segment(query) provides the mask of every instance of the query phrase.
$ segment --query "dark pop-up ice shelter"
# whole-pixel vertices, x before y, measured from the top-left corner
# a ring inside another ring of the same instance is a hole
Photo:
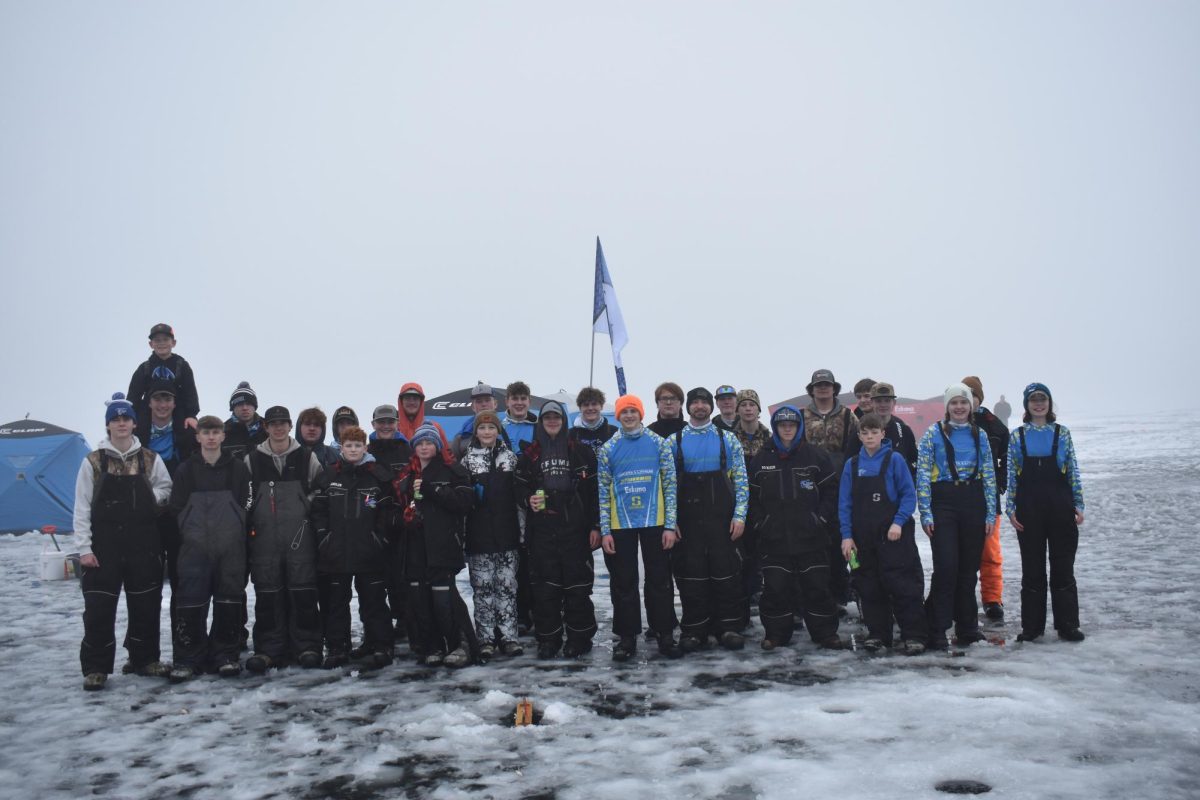
[[[23,532],[40,528],[45,525],[54,525],[61,531],[71,530],[76,478],[80,464],[91,450],[81,434],[43,422],[27,419],[0,426],[0,532]]]

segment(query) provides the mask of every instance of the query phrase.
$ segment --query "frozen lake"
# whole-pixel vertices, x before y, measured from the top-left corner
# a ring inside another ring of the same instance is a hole
[[[1074,423],[1088,509],[1077,561],[1082,626],[1088,641],[1073,646],[1050,636],[1033,644],[1017,644],[1020,570],[1015,533],[1005,525],[1006,644],[975,645],[962,658],[930,653],[916,658],[817,652],[808,641],[767,654],[760,650],[757,624],[743,653],[712,652],[668,663],[643,644],[636,663],[612,665],[606,573],[599,565],[595,598],[602,626],[595,652],[576,663],[538,662],[532,655],[452,672],[419,667],[404,659],[377,673],[289,671],[228,681],[207,677],[181,686],[117,674],[104,692],[84,694],[78,664],[82,601],[77,582],[38,582],[38,536],[0,537],[0,596],[8,611],[0,625],[0,672],[5,676],[0,721],[0,795],[12,797],[382,798],[386,797],[607,798],[946,798],[934,786],[948,780],[980,781],[998,798],[1194,798],[1200,796],[1200,596],[1200,561],[1195,552],[1200,516],[1200,434],[1175,420],[1128,417]],[[537,726],[510,728],[515,701],[528,695],[543,718]],[[170,655],[164,602],[164,659]],[[842,634],[859,632],[853,620]]]

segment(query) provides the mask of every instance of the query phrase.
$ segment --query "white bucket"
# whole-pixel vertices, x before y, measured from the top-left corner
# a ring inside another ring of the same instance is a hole
[[[51,549],[45,549],[41,552],[40,563],[40,580],[50,581],[71,579],[77,577],[77,571],[79,559],[78,553],[66,553]]]

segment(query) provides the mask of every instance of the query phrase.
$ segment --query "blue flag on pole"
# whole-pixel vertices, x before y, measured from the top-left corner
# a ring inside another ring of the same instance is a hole
[[[625,377],[620,354],[628,339],[626,330],[599,238],[597,238],[593,316],[593,332],[608,334],[610,339],[619,395],[627,394]]]

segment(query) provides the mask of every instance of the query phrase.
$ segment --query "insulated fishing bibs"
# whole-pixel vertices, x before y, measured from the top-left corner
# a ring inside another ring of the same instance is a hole
[[[1077,629],[1079,625],[1078,594],[1073,570],[1078,541],[1078,529],[1074,516],[1074,499],[1070,484],[1057,459],[1061,427],[1055,423],[1050,455],[1030,456],[1027,451],[1024,426],[1019,431],[1022,462],[1017,478],[1016,517],[1025,530],[1018,532],[1022,561],[1022,630],[1027,635],[1038,636],[1044,631],[1046,622],[1046,596],[1048,587],[1053,609],[1055,628],[1060,631]],[[1049,581],[1046,573],[1048,551]]]
[[[194,491],[179,516],[180,548],[177,560],[179,579],[179,603],[207,602],[210,596],[239,597],[244,588],[246,557],[246,511],[235,502],[232,469],[226,469],[227,489],[218,491]]]
[[[885,455],[878,474],[871,476],[859,476],[859,456],[852,457],[851,482],[853,537],[860,552],[860,559],[873,558],[875,550],[888,544],[886,536],[898,510],[898,503],[888,498],[886,479],[894,451],[889,450]]]
[[[674,446],[678,492],[678,511],[681,527],[688,524],[723,521],[726,527],[733,516],[735,500],[734,491],[728,475],[727,454],[724,432],[714,429],[719,443],[719,468],[715,470],[692,472],[687,472],[682,450],[682,431],[676,433]]]
[[[1046,456],[1029,456],[1027,452],[1024,426],[1018,429],[1022,459],[1022,465],[1017,478],[1018,493],[1016,507],[1017,518],[1023,523],[1027,517],[1040,514],[1047,515],[1056,522],[1070,520],[1073,524],[1074,512],[1074,501],[1069,481],[1058,463],[1057,459],[1061,428],[1056,422],[1050,455]]]
[[[302,447],[287,455],[282,472],[277,470],[272,457],[257,450],[251,454],[251,470],[256,490],[251,511],[253,530],[249,547],[251,572],[256,587],[277,588],[283,586],[285,567],[288,583],[315,584],[315,566],[316,542],[308,518],[309,507],[307,469],[310,452]]]
[[[120,591],[125,590],[128,621],[125,643],[132,665],[140,667],[159,659],[159,621],[161,605],[163,563],[156,517],[157,503],[147,477],[148,458],[144,451],[138,451],[139,474],[111,474],[108,453],[100,450],[97,467],[100,473],[96,480],[92,508],[93,551],[99,566],[84,570],[81,583],[84,600],[84,635],[80,651],[82,673],[112,673],[115,657],[115,621]]]
[[[119,556],[138,550],[158,553],[161,549],[160,537],[156,523],[157,503],[149,483],[147,459],[144,449],[137,453],[139,465],[136,475],[123,474],[115,475],[110,472],[110,457],[106,451],[99,451],[99,475],[95,483],[92,508],[93,550],[98,560],[102,560],[105,554]]]
[[[937,427],[945,447],[946,461],[952,481],[934,481],[931,486],[931,505],[934,511],[935,525],[937,521],[936,507],[951,505],[963,512],[973,511],[977,505],[981,527],[985,521],[987,507],[980,464],[981,454],[978,432],[972,425],[971,429],[975,446],[975,460],[971,467],[971,473],[965,477],[961,477],[955,451],[942,423],[937,423]],[[963,466],[969,466],[964,460]]]

